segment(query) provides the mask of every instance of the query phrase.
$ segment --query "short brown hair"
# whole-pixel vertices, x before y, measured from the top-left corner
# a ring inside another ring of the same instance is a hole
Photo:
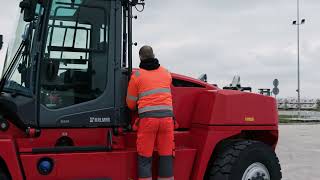
[[[155,57],[152,47],[150,46],[144,45],[146,46],[141,47],[140,51],[139,49],[139,54],[140,58],[142,61],[148,59],[155,58]]]

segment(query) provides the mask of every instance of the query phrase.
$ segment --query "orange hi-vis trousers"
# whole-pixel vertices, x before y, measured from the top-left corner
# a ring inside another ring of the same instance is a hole
[[[152,180],[152,155],[155,148],[158,150],[159,156],[159,162],[158,179],[160,180],[164,179],[169,180],[173,180],[174,175],[173,170],[173,161],[175,144],[174,143],[174,121],[170,116],[165,118],[144,118],[139,120],[137,136],[138,165],[139,180]]]

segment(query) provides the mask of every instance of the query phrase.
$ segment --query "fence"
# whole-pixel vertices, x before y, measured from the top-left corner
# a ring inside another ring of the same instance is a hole
[[[282,99],[278,99],[277,104],[278,102],[278,109],[283,110],[297,110],[298,108],[298,103],[297,99],[291,98],[280,98]],[[304,110],[319,110],[320,108],[320,99],[301,99],[300,105],[301,103],[301,109]]]

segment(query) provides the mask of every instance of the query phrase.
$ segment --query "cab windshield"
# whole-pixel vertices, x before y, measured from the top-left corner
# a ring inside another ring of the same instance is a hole
[[[18,19],[16,31],[15,35],[14,40],[10,43],[6,60],[3,71],[7,72],[8,76],[4,78],[3,90],[7,92],[12,92],[24,94],[31,94],[32,89],[30,85],[31,85],[31,75],[32,61],[31,54],[33,45],[34,47],[33,41],[35,36],[36,36],[35,32],[39,29],[40,23],[40,19],[43,14],[43,7],[38,3],[36,10],[36,16],[32,22],[25,22],[23,19],[23,13],[21,13]],[[12,67],[9,69],[11,63]]]

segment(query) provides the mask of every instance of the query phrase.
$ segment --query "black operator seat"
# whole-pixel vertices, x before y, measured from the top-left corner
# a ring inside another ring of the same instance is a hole
[[[57,84],[60,84],[61,80],[58,75],[60,65],[60,61],[55,59],[49,59],[45,58],[47,59],[43,59],[41,66],[42,66],[41,71],[41,78],[40,76],[42,87],[48,90],[53,89],[54,89]]]

